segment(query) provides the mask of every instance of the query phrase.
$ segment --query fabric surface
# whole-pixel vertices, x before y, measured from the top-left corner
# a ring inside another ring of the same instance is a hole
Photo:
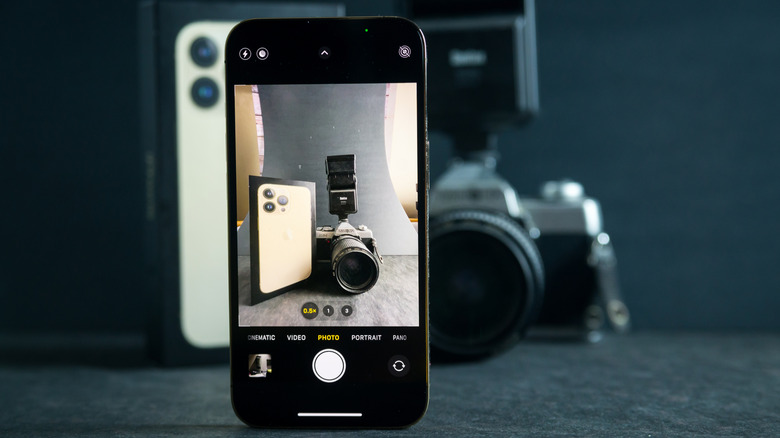
[[[0,437],[178,436],[345,436],[623,436],[780,436],[780,334],[708,334],[643,333],[620,337],[608,337],[597,345],[547,341],[527,341],[501,356],[478,363],[433,366],[431,370],[431,395],[428,413],[419,423],[406,430],[318,431],[258,431],[247,428],[231,413],[227,366],[164,369],[142,364],[142,350],[133,348],[80,351],[78,344],[62,352],[51,342],[46,355],[11,337],[0,337]]]

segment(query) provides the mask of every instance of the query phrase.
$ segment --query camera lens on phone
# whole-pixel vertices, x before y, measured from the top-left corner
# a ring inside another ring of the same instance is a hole
[[[265,202],[263,206],[264,211],[269,213],[274,211],[275,209],[275,204],[271,202]]]
[[[219,89],[217,83],[213,80],[207,77],[203,77],[198,79],[193,83],[191,91],[191,96],[194,102],[200,107],[207,108],[215,105],[219,98]]]
[[[263,196],[268,199],[272,199],[273,198],[275,194],[273,190],[271,188],[267,188],[263,190]]]
[[[362,293],[372,288],[379,278],[379,266],[375,256],[360,239],[354,236],[346,235],[340,237],[333,241],[331,249],[331,258],[333,271],[340,286],[345,290],[352,293]]]
[[[196,64],[202,67],[207,67],[213,65],[217,59],[217,48],[215,44],[211,39],[204,37],[200,37],[193,42],[190,49],[190,54],[193,61]]]

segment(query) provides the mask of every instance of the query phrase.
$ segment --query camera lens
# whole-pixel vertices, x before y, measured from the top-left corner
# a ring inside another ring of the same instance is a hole
[[[431,219],[430,262],[430,335],[431,345],[440,358],[456,358],[483,357],[503,350],[518,340],[538,313],[543,291],[543,278],[541,258],[530,237],[518,223],[508,218],[483,211],[456,211]]]
[[[331,258],[333,271],[340,286],[345,290],[352,293],[361,293],[371,289],[378,280],[379,272],[379,266],[376,258],[359,238],[349,235],[343,235],[334,240],[331,246]]]
[[[264,202],[263,209],[264,211],[269,213],[274,211],[275,209],[275,204],[271,202],[266,202],[265,204]]]
[[[199,106],[206,108],[213,106],[219,100],[219,91],[218,86],[214,80],[206,77],[203,77],[196,80],[192,85],[191,94],[193,101]]]
[[[211,39],[205,37],[201,37],[192,42],[190,49],[191,59],[198,65],[202,67],[207,67],[212,65],[216,62],[217,56],[217,48],[215,44]]]
[[[275,194],[273,190],[271,188],[267,188],[263,190],[263,196],[268,199],[272,199],[273,198]]]

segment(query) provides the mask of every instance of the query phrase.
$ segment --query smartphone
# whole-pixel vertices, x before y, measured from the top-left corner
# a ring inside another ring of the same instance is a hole
[[[290,289],[309,278],[312,272],[315,250],[315,227],[314,192],[315,186],[313,182],[283,180],[249,175],[250,196],[250,233],[252,281],[252,305],[267,300]]]
[[[229,34],[225,45],[231,384],[232,404],[238,417],[252,427],[398,428],[412,425],[422,417],[428,405],[428,278],[427,194],[429,189],[425,100],[426,86],[426,52],[423,34],[415,24],[402,18],[255,19],[239,23]]]

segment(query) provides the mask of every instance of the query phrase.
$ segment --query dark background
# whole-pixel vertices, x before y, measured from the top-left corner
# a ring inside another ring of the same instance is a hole
[[[545,179],[570,177],[583,183],[587,192],[602,202],[606,226],[618,252],[621,281],[637,329],[780,330],[780,277],[777,272],[780,214],[777,170],[780,157],[780,125],[774,120],[780,113],[780,3],[758,1],[536,1],[541,113],[530,125],[499,134],[499,148],[503,157],[498,169],[523,193],[533,194]],[[146,297],[143,262],[144,178],[139,140],[136,1],[83,1],[3,2],[0,6],[0,145],[0,178],[5,191],[0,209],[0,332],[143,333]],[[398,3],[346,1],[348,15],[397,13]],[[432,137],[432,175],[440,175],[449,156],[448,139],[434,133]]]

